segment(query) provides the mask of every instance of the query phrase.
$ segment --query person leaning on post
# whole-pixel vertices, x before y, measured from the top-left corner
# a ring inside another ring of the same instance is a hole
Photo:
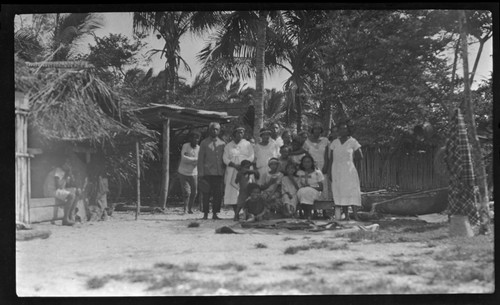
[[[198,157],[198,174],[200,190],[202,193],[202,207],[204,215],[202,219],[207,219],[209,212],[209,203],[212,198],[212,211],[214,220],[221,219],[216,215],[220,212],[222,201],[222,187],[224,180],[225,165],[223,163],[224,146],[227,144],[219,138],[221,127],[219,123],[213,122],[208,125],[208,137],[201,141]],[[201,185],[205,185],[206,187],[202,189]]]

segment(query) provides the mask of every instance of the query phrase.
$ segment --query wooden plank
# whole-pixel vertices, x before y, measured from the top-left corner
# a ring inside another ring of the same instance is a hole
[[[168,197],[169,179],[170,157],[169,159],[170,151],[170,119],[166,119],[163,123],[163,127],[162,140],[163,148],[162,177],[161,194],[160,201],[160,205],[164,208],[166,208],[167,199]]]

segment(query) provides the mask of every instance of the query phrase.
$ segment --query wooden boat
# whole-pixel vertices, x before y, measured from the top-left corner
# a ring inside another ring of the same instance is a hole
[[[373,203],[371,209],[371,213],[375,212],[376,213],[398,215],[404,216],[413,215],[422,215],[442,212],[447,208],[448,202],[448,187],[430,190],[409,194],[378,202]]]

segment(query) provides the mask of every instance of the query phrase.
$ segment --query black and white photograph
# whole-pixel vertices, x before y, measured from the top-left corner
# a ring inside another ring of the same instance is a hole
[[[295,3],[242,4],[112,5],[2,5],[2,28],[12,40],[9,56],[13,70],[11,99],[2,101],[8,105],[15,101],[12,135],[15,151],[15,195],[3,204],[12,206],[12,213],[3,217],[15,220],[13,251],[14,292],[17,298],[33,297],[296,296],[494,295],[495,288],[494,172],[498,174],[498,150],[493,141],[500,122],[494,116],[494,90],[498,100],[499,83],[494,81],[494,52],[498,53],[498,3],[475,5],[471,3],[430,6]]]

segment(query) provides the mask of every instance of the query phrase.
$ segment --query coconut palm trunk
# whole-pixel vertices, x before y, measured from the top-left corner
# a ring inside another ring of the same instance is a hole
[[[482,220],[482,226],[486,225],[489,221],[488,195],[487,188],[487,177],[479,142],[477,136],[476,126],[474,116],[474,106],[472,103],[469,75],[467,39],[466,19],[464,10],[459,10],[459,18],[462,54],[464,81],[464,99],[461,106],[464,110],[465,116],[464,116],[468,131],[469,140],[472,145],[472,154],[476,175],[476,185],[478,185],[479,191],[479,209]]]
[[[264,104],[264,78],[265,52],[266,40],[267,18],[267,13],[261,12],[259,16],[257,37],[256,48],[256,96],[254,104],[255,110],[255,120],[253,134],[255,139],[258,139],[259,135],[259,131],[263,126]]]

